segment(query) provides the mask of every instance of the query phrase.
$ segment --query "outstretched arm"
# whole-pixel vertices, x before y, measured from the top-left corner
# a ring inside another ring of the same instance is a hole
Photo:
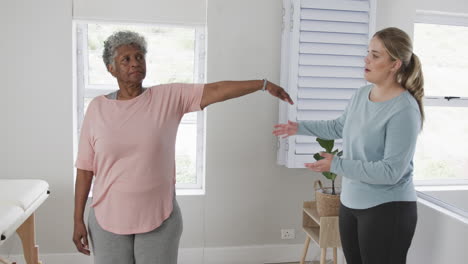
[[[298,130],[298,124],[299,123],[288,120],[288,123],[286,124],[278,124],[274,126],[273,134],[276,136],[282,136],[282,138],[286,138],[290,136],[296,135]]]
[[[342,138],[343,127],[347,117],[348,110],[354,99],[355,95],[353,95],[348,105],[345,109],[341,116],[336,119],[332,120],[316,120],[302,121],[296,122],[290,121],[286,124],[278,124],[274,126],[273,134],[277,136],[281,136],[284,138],[295,135],[302,135],[313,136],[324,139],[338,139]]]
[[[302,135],[315,136],[324,139],[337,139],[342,138],[342,134],[344,123],[346,119],[346,112],[337,119],[333,120],[323,120],[303,121],[295,122],[288,120],[288,124],[278,124],[274,126],[273,134],[276,136],[281,136],[284,138],[295,135]]]
[[[204,87],[204,89],[200,105],[202,109],[211,104],[227,100],[245,95],[262,89],[264,85],[264,80],[251,80],[249,81],[224,81],[206,84]],[[266,81],[265,90],[269,92],[272,95],[288,103],[293,104],[293,102],[289,95],[284,89],[277,85],[271,82]]]
[[[320,153],[324,159],[313,163],[306,163],[305,166],[313,171],[320,172],[329,171],[348,178],[371,184],[379,184],[392,185],[398,183],[408,172],[411,173],[408,169],[412,162],[415,150],[417,137],[421,126],[420,115],[418,111],[412,109],[408,110],[402,110],[389,121],[385,133],[385,146],[383,158],[375,161],[369,160],[353,160],[342,158],[326,153]]]

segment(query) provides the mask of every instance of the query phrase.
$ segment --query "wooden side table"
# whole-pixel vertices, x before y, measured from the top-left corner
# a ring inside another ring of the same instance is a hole
[[[318,215],[315,201],[305,201],[303,205],[303,229],[307,236],[304,246],[303,254],[300,263],[304,264],[310,241],[311,240],[318,244],[321,249],[321,257],[320,264],[326,264],[326,248],[333,248],[333,263],[337,264],[337,248],[341,246],[338,223],[338,216],[328,217],[321,217]]]

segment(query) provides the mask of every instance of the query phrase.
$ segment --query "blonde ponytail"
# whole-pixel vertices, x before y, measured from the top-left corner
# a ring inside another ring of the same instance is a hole
[[[400,82],[403,87],[411,93],[418,103],[421,115],[421,125],[425,119],[425,115],[423,106],[424,88],[424,81],[421,64],[419,59],[417,55],[413,53],[410,60],[409,64],[407,66],[403,66],[400,72]]]
[[[408,90],[413,97],[414,97],[418,104],[421,116],[421,129],[425,119],[424,106],[423,108],[424,86],[424,80],[420,61],[416,54],[414,54],[411,40],[407,34],[400,29],[394,27],[391,27],[380,30],[373,35],[381,40],[392,60],[401,60],[402,65],[397,73],[397,81],[401,84],[404,89]]]

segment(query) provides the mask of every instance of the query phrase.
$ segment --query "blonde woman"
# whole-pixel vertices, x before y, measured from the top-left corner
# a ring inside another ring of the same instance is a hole
[[[278,136],[311,135],[326,139],[343,139],[343,157],[322,153],[324,159],[313,163],[305,163],[306,168],[318,172],[330,171],[343,176],[339,227],[344,254],[348,264],[399,264],[406,263],[406,258],[415,230],[417,219],[416,195],[413,183],[413,159],[417,137],[424,121],[423,98],[423,77],[419,58],[413,53],[411,40],[405,32],[396,28],[386,28],[376,33],[371,40],[365,60],[365,79],[372,84],[361,88],[354,94],[342,116],[335,120],[294,122],[276,125],[273,133]]]

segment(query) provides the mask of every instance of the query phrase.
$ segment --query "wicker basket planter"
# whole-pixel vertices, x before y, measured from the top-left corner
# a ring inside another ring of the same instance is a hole
[[[314,182],[315,195],[317,207],[318,214],[322,217],[331,216],[339,216],[340,200],[340,188],[334,188],[337,194],[333,195],[332,192],[332,188],[329,187],[323,188],[321,181],[319,180]]]

